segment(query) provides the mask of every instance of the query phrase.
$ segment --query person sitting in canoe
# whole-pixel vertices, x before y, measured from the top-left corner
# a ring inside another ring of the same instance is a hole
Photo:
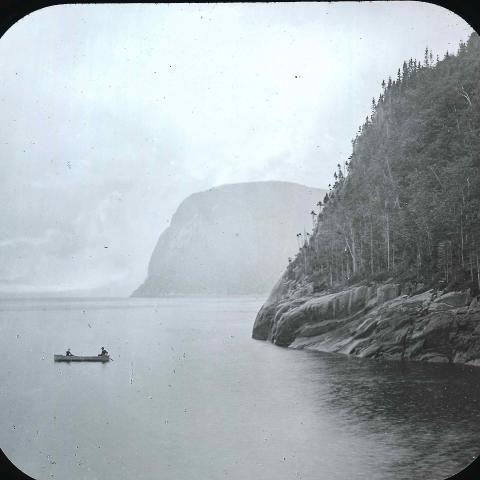
[[[97,356],[108,356],[108,352],[102,345],[101,349],[101,353]]]
[[[73,355],[70,350],[70,348],[68,349],[67,350],[65,355],[68,356],[73,356]]]

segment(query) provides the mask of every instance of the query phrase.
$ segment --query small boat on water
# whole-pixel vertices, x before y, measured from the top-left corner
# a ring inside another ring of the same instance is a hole
[[[100,362],[104,363],[109,361],[110,359],[109,355],[86,356],[68,355],[64,355],[54,354],[54,361],[57,362]]]

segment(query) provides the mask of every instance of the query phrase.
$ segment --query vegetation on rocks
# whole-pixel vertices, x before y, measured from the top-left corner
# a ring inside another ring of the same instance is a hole
[[[470,288],[471,294],[478,294],[480,285],[480,37],[474,32],[466,44],[460,43],[457,54],[446,53],[443,59],[435,58],[427,48],[422,62],[411,59],[404,62],[395,79],[382,82],[382,91],[378,99],[373,99],[371,116],[367,117],[352,143],[352,154],[334,174],[334,181],[324,199],[318,203],[318,214],[312,211],[314,229],[310,236],[304,235],[297,255],[289,263],[284,279],[293,283],[310,282],[321,290],[389,278],[401,283],[454,290]]]

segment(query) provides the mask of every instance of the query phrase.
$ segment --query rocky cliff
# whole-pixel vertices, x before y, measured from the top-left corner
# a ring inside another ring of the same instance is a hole
[[[366,357],[475,364],[480,364],[480,313],[478,303],[480,292],[480,170],[479,161],[480,139],[480,37],[473,32],[466,44],[461,42],[455,55],[448,54],[435,62],[410,60],[403,63],[395,80],[382,81],[382,92],[372,100],[372,114],[365,119],[352,142],[352,152],[343,166],[338,163],[329,191],[319,206],[316,223],[311,235],[302,246],[258,315],[253,330],[254,338],[269,340],[278,345],[344,353]],[[458,91],[457,85],[462,85],[464,97],[444,93]]]
[[[289,256],[295,254],[298,248],[296,234],[311,227],[312,221],[309,213],[326,191],[286,182],[255,182],[220,186],[192,195],[182,202],[173,217],[170,226],[161,234],[150,261],[147,280],[134,292],[134,296],[159,296],[168,294],[266,294],[285,268]]]
[[[445,292],[434,290],[422,291],[422,286],[404,285],[389,283],[352,286],[337,292],[312,293],[313,285],[308,283],[296,284],[284,277],[276,285],[267,301],[258,314],[253,328],[253,338],[270,341],[277,345],[328,352],[335,352],[371,358],[457,363],[480,366],[480,308],[477,298],[472,298],[469,291]]]

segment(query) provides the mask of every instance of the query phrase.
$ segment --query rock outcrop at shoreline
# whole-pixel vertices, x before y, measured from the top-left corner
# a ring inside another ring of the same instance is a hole
[[[458,52],[434,63],[405,61],[396,79],[383,83],[383,92],[372,103],[372,115],[365,120],[352,143],[352,152],[343,166],[339,163],[329,190],[312,215],[316,219],[312,233],[306,238],[256,319],[252,337],[271,341],[277,345],[343,353],[366,357],[469,364],[480,365],[480,311],[478,305],[480,289],[480,169],[478,160],[480,147],[474,140],[480,137],[480,91],[478,84],[480,69],[480,37],[473,32],[466,43],[459,44]],[[459,101],[452,110],[453,98],[441,93],[455,90],[454,85],[468,85],[468,90],[476,100]],[[442,119],[443,129],[438,129],[438,118]]]
[[[471,298],[469,290],[446,293],[434,290],[423,291],[393,283],[374,284],[353,286],[337,292],[312,293],[312,285],[307,283],[296,285],[282,277],[258,314],[253,329],[253,338],[270,341],[278,346],[348,354],[360,357],[467,364],[480,366],[480,307],[477,298]]]

